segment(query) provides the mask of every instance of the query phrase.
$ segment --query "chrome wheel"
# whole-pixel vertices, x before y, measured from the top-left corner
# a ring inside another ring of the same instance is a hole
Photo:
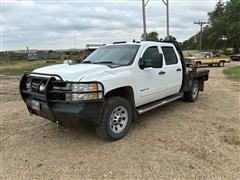
[[[111,129],[113,133],[118,134],[122,132],[126,127],[128,122],[128,112],[126,108],[122,106],[119,106],[115,108],[111,114],[109,123],[110,129]]]
[[[198,88],[198,84],[196,83],[195,83],[193,88],[192,91],[192,98],[195,99],[197,98],[199,90]]]
[[[222,61],[220,61],[219,64],[220,67],[223,67],[224,66],[224,62]]]

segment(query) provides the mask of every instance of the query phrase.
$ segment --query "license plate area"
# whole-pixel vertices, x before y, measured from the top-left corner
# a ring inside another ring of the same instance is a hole
[[[32,101],[32,109],[39,111],[40,111],[40,105],[39,101],[33,100]]]

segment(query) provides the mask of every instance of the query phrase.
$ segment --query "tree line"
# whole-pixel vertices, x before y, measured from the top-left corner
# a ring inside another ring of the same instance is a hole
[[[155,42],[162,41],[167,40],[167,39],[171,41],[176,41],[176,37],[169,35],[169,38],[165,37],[163,38],[159,38],[159,34],[157,32],[153,31],[154,32],[147,33],[146,41],[157,41]],[[143,39],[143,34],[142,36],[142,41]]]
[[[208,20],[209,24],[204,27],[202,37],[202,48],[205,50],[210,50],[208,49],[217,50],[221,50],[225,51],[229,48],[233,48],[235,53],[240,52],[240,0],[231,0],[224,3],[218,2],[216,5],[215,9],[211,12],[208,13]],[[193,36],[187,40],[183,42],[183,49],[187,50],[194,49],[198,49],[198,46],[200,38],[200,33],[197,33],[197,34]]]
[[[208,13],[208,24],[203,28],[202,37],[202,50],[221,50],[225,53],[228,48],[233,48],[235,53],[240,52],[240,0],[231,0],[224,3],[218,2],[215,7],[214,10]],[[182,43],[183,50],[194,50],[199,48],[200,34],[201,33],[197,33]],[[147,34],[147,41],[158,41],[167,40],[167,38],[159,38],[159,34],[156,32],[151,32]],[[169,40],[176,40],[176,38],[170,35]]]

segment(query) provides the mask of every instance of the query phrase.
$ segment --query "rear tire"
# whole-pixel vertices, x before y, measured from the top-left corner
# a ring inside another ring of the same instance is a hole
[[[220,61],[218,64],[219,67],[224,67],[224,63],[226,63],[224,61]]]
[[[191,102],[195,102],[197,100],[199,93],[199,82],[198,80],[194,80],[193,85],[191,90],[184,93],[184,99],[187,101]]]
[[[121,97],[109,97],[111,98],[107,99],[103,110],[100,124],[95,126],[96,133],[99,137],[104,139],[107,140],[114,141],[120,139],[126,135],[130,127],[132,120],[133,115],[132,110],[131,104],[125,99]]]

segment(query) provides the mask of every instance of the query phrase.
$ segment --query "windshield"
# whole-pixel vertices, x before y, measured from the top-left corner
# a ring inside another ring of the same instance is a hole
[[[135,57],[140,46],[138,45],[113,45],[111,46],[107,46],[99,48],[86,58],[82,63],[104,64],[116,65],[120,65],[120,66],[124,65],[128,65],[132,63]]]

